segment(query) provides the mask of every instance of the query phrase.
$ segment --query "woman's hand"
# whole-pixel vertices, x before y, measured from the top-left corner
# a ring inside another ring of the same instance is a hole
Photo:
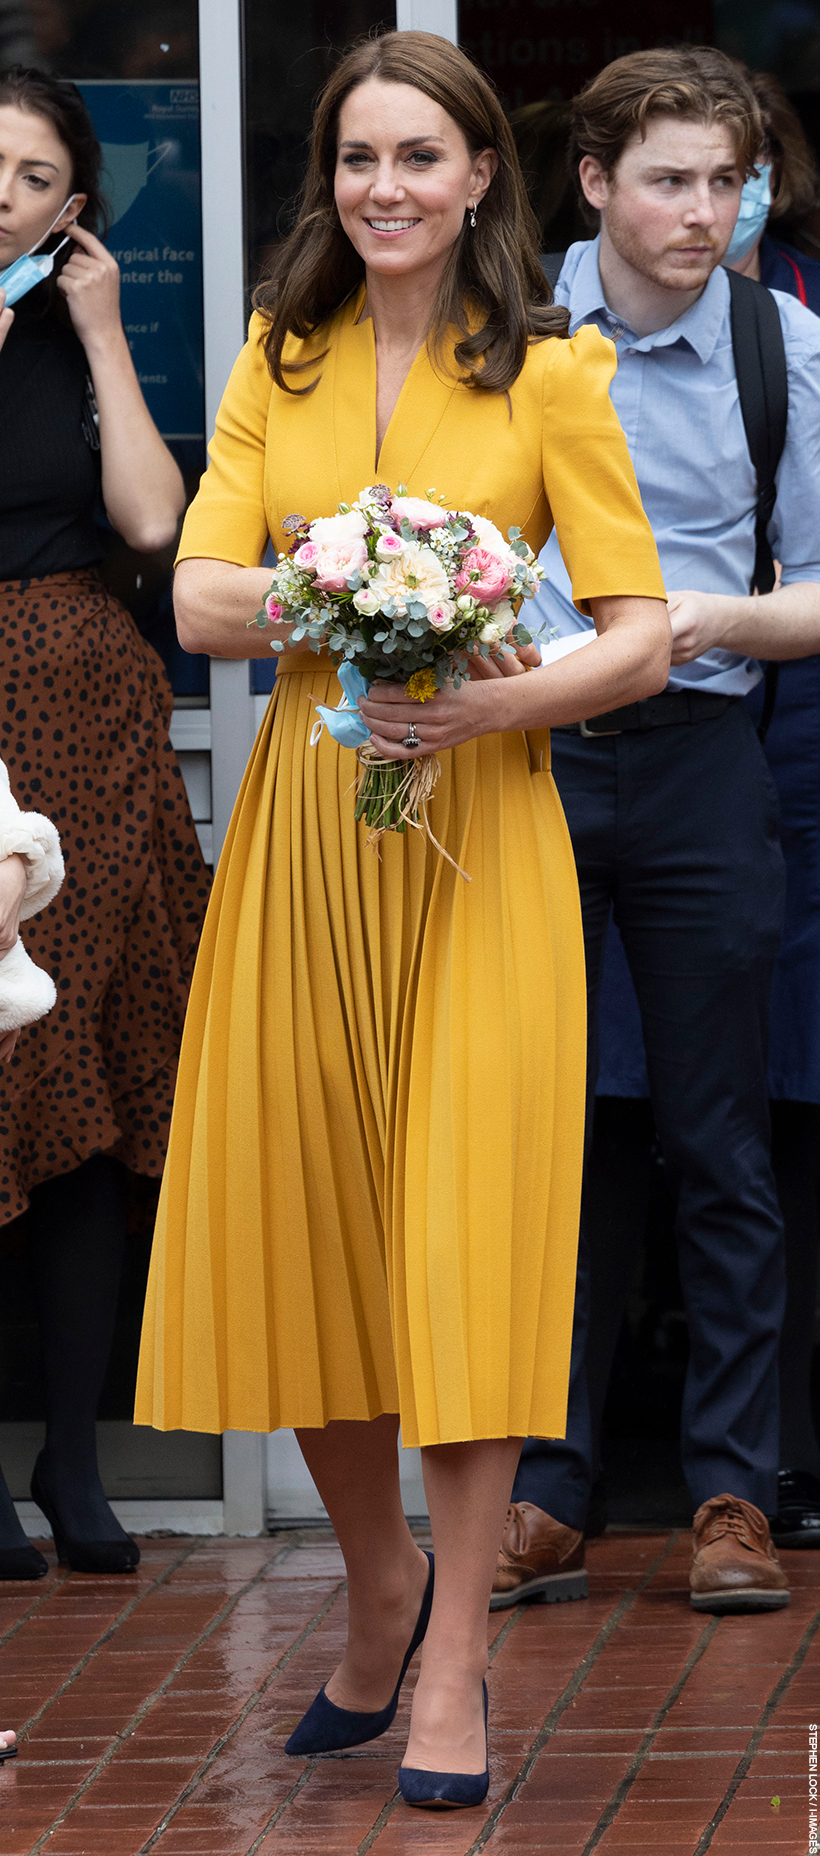
[[[1,350],[14,320],[14,310],[5,307],[5,292],[0,288],[0,348]]]
[[[98,238],[75,222],[68,230],[79,247],[71,255],[57,279],[57,286],[66,299],[74,328],[86,350],[97,340],[105,340],[119,334],[121,328],[120,305],[120,267]]]
[[[27,886],[27,867],[25,859],[17,854],[13,854],[0,861],[0,959],[10,952],[16,942],[19,931],[20,913]]]
[[[398,760],[412,759],[420,754],[441,752],[484,732],[487,724],[486,681],[466,679],[456,691],[451,682],[424,703],[408,697],[405,687],[375,680],[366,698],[361,699],[358,706],[362,719],[370,731],[371,745],[384,758]],[[404,742],[413,724],[418,741],[414,747],[406,748]],[[488,672],[490,680],[504,671]]]

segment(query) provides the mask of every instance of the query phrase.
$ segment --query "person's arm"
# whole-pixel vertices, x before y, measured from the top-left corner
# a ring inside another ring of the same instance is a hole
[[[0,348],[1,350],[14,320],[14,310],[5,307],[5,292],[0,288]]]
[[[286,642],[295,627],[290,623],[262,629],[252,623],[271,585],[271,569],[267,567],[249,567],[203,557],[188,557],[177,565],[174,580],[174,608],[178,638],[183,650],[228,659],[271,658],[271,641],[275,636]],[[288,650],[301,651],[309,648],[307,641],[303,641]]]
[[[768,537],[778,568],[779,585],[767,595],[719,595],[698,590],[676,590],[667,594],[673,637],[672,665],[686,664],[714,646],[744,656],[784,661],[820,652],[820,320],[795,301],[778,295],[777,301],[783,327],[788,373],[788,417],[785,443],[777,474],[777,495]]]
[[[106,513],[114,528],[132,548],[151,553],[172,543],[185,502],[183,478],[150,415],[138,382],[121,318],[119,301],[120,281],[118,264],[97,238],[76,223],[69,229],[78,246],[58,277],[58,287],[66,299],[74,328],[85,349],[98,407],[102,471],[102,490]]]
[[[782,586],[767,595],[729,596],[686,591],[670,593],[668,603],[673,638],[672,665],[685,664],[715,646],[741,655],[784,661],[820,652],[820,583],[805,581]]]
[[[548,666],[528,671],[515,657],[505,655],[493,661],[479,677],[463,682],[457,691],[451,684],[423,704],[408,698],[400,686],[375,683],[358,707],[370,730],[372,745],[385,756],[400,759],[414,757],[401,743],[413,721],[424,752],[437,752],[486,733],[535,729],[580,721],[656,693],[663,688],[668,678],[670,647],[669,620],[664,602],[653,598],[610,596],[589,601],[599,635],[594,643]]]

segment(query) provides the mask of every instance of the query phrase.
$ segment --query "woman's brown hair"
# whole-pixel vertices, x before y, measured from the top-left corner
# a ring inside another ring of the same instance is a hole
[[[552,292],[539,264],[538,226],[528,202],[511,130],[491,84],[460,49],[433,33],[406,31],[386,33],[355,45],[342,59],[320,95],[315,111],[308,168],[295,225],[254,296],[254,305],[270,323],[264,343],[269,367],[276,384],[287,391],[307,393],[316,382],[296,388],[284,376],[306,364],[283,364],[282,351],[288,333],[305,339],[326,324],[362,282],[366,267],[341,226],[334,197],[339,112],[349,93],[370,79],[409,85],[437,102],[460,127],[472,155],[493,147],[499,164],[480,208],[474,231],[466,222],[450,253],[441,279],[430,334],[434,346],[452,325],[459,333],[454,356],[469,385],[491,392],[506,391],[521,373],[530,341],[568,333],[568,311],[552,304]]]
[[[770,220],[776,223],[778,233],[810,256],[820,253],[820,176],[814,154],[809,144],[798,116],[777,79],[768,73],[748,73],[762,116],[765,152],[773,169]]]
[[[633,52],[615,60],[588,82],[573,102],[570,157],[575,173],[583,156],[595,157],[606,175],[612,174],[628,142],[637,134],[645,140],[648,121],[660,116],[674,116],[705,123],[720,122],[729,129],[734,141],[739,171],[746,177],[752,172],[762,141],[761,117],[749,74],[742,65],[714,47],[681,47]]]

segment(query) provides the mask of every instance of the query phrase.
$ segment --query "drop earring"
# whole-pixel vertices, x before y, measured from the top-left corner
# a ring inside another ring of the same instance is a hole
[[[477,211],[476,203],[472,203],[470,207],[470,224],[473,229],[476,225],[476,209]]]

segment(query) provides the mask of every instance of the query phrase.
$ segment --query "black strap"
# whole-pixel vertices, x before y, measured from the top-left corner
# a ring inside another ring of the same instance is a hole
[[[776,501],[775,477],[785,441],[788,411],[788,384],[782,325],[775,300],[764,286],[729,269],[731,333],[740,404],[747,441],[758,484],[755,533],[756,549],[752,588],[763,594],[771,591],[775,583],[775,568],[767,531]],[[761,744],[765,741],[775,708],[779,670],[778,663],[770,660],[765,667],[764,697],[758,733]]]
[[[758,484],[756,515],[756,554],[752,588],[763,594],[771,591],[775,583],[775,569],[767,532],[776,501],[776,474],[785,442],[788,411],[788,390],[785,348],[779,311],[769,289],[751,279],[729,269],[731,333],[740,404],[747,441]]]
[[[553,291],[558,280],[566,255],[566,251],[552,252],[540,255],[540,264]]]

